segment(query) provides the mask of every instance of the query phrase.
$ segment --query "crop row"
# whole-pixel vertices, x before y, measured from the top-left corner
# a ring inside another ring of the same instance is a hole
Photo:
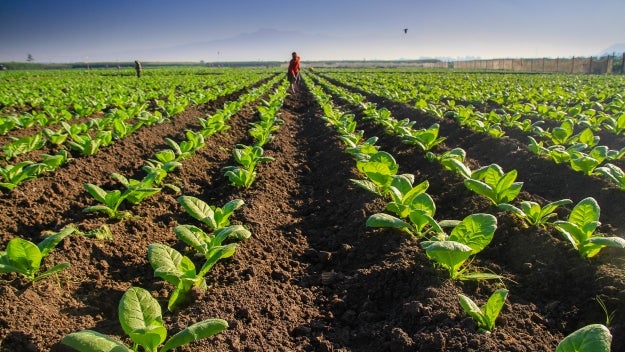
[[[336,74],[332,76],[354,86],[358,86],[367,91],[398,101],[413,104],[422,112],[441,118],[452,118],[476,131],[486,133],[498,139],[506,135],[506,131],[517,131],[528,140],[527,148],[535,154],[548,158],[559,164],[566,163],[574,170],[589,175],[604,176],[623,190],[625,182],[622,159],[625,153],[622,139],[612,134],[620,135],[625,124],[624,104],[620,89],[623,83],[617,78],[609,77],[594,85],[596,78],[548,77],[552,80],[547,84],[544,78],[520,75],[502,78],[485,75],[449,76],[441,73],[434,75],[399,76],[399,74],[375,75],[355,75],[351,76]],[[600,133],[605,139],[608,145],[599,145]],[[533,89],[536,84],[546,85],[539,90]],[[544,92],[544,96],[539,96],[537,92]],[[609,89],[598,90],[606,85]],[[501,90],[503,84],[508,88]]]
[[[240,240],[250,237],[250,232],[242,225],[230,225],[228,217],[244,203],[240,200],[230,201],[221,208],[208,205],[198,198],[190,196],[180,196],[177,201],[191,215],[211,230],[205,233],[201,228],[191,225],[179,225],[173,230],[177,237],[204,257],[205,261],[197,273],[192,260],[169,246],[156,243],[150,245],[148,249],[149,262],[155,270],[154,274],[170,283],[175,289],[170,296],[169,307],[172,311],[187,299],[191,287],[207,288],[203,278],[218,260],[233,256],[236,243],[222,244],[225,240]],[[283,77],[276,77],[261,87],[241,96],[237,101],[225,103],[224,108],[205,118],[198,118],[199,131],[186,131],[187,140],[178,142],[166,137],[166,143],[170,148],[157,151],[153,159],[146,160],[143,169],[147,174],[142,180],[134,180],[117,173],[111,174],[111,178],[120,182],[125,189],[106,191],[92,183],[86,183],[85,188],[100,204],[84,208],[83,212],[99,212],[118,220],[130,215],[129,211],[119,211],[123,201],[128,201],[136,205],[160,191],[160,186],[167,173],[183,167],[182,160],[189,158],[204,146],[203,139],[228,129],[227,120],[244,106],[257,100]],[[134,348],[140,345],[149,350],[156,351],[158,346],[165,343],[161,350],[165,351],[204,337],[210,336],[226,328],[228,323],[220,319],[211,319],[193,325],[165,341],[166,331],[163,325],[159,305],[147,291],[136,287],[128,290],[121,299],[119,307],[119,318],[123,329],[134,343]],[[95,231],[84,233],[71,224],[59,232],[48,237],[38,246],[23,238],[15,237],[8,243],[7,249],[0,257],[0,272],[7,273],[13,272],[22,274],[29,280],[36,281],[65,269],[70,264],[62,263],[42,273],[38,273],[42,259],[60,242],[69,235],[98,236],[107,232],[108,226],[104,224]],[[91,350],[97,346],[103,350],[112,348],[126,350],[125,346],[111,338],[91,330],[70,334],[62,342],[79,350]],[[286,81],[281,85],[280,94],[272,95],[267,106],[274,104],[273,117],[281,105],[286,87]],[[171,185],[174,192],[180,193],[180,188]],[[41,248],[39,255],[34,255],[34,248]],[[259,106],[260,111],[268,111],[264,106]]]
[[[458,280],[477,280],[502,278],[493,273],[468,272],[467,259],[481,251],[491,240],[497,226],[496,218],[489,214],[473,214],[460,221],[434,220],[436,207],[433,200],[426,192],[428,185],[427,180],[413,187],[414,175],[398,173],[398,166],[390,154],[379,151],[375,143],[377,136],[365,139],[361,131],[355,132],[356,124],[353,115],[342,113],[334,109],[328,97],[313,85],[312,90],[324,109],[325,119],[339,131],[348,151],[357,160],[357,169],[367,176],[367,180],[353,180],[356,184],[389,200],[386,210],[394,214],[380,213],[370,216],[366,226],[394,228],[426,240],[421,243],[428,257],[439,266],[448,270],[451,278]],[[623,249],[625,241],[619,237],[611,238],[597,237],[597,244],[593,244],[584,231],[591,230],[590,225],[574,223],[578,221],[598,225],[598,205],[590,198],[575,206],[568,221],[556,221],[557,227],[584,256],[590,256],[588,251],[599,252],[597,247],[600,241]],[[514,183],[515,170],[505,175],[498,165],[494,164],[472,172],[466,165],[462,169],[468,173],[465,179],[466,187],[478,193],[490,197],[493,202],[503,208],[503,202],[513,200],[520,191],[522,183]],[[492,330],[509,290],[497,289],[484,306],[479,307],[467,296],[459,295],[460,302],[464,310],[475,319],[480,329]],[[593,324],[576,331],[562,341],[557,350],[562,351],[592,335],[602,342],[598,346],[609,350],[610,333],[605,326]],[[536,202],[520,202],[528,212],[521,215],[534,226],[545,226],[558,206],[568,204],[570,200],[550,203],[543,208]],[[363,107],[363,118],[371,118],[370,111],[376,109],[361,98],[354,99],[354,95],[326,83],[323,85],[335,96],[345,101],[352,100]],[[383,123],[389,133],[397,133],[392,127],[393,123]],[[404,122],[400,131],[404,132],[404,141],[410,127]],[[453,227],[449,235],[443,229],[444,227]],[[577,236],[584,239],[585,243],[580,243]],[[391,117],[384,114],[384,121]],[[428,140],[436,140],[435,134]],[[432,160],[442,160],[433,156]]]
[[[65,121],[60,121],[60,129],[56,130],[46,127],[41,131],[19,138],[12,137],[12,141],[3,145],[2,149],[7,160],[12,159],[21,154],[26,154],[43,147],[48,143],[52,145],[50,150],[57,151],[53,155],[42,153],[40,161],[25,160],[13,165],[7,164],[0,168],[0,173],[4,179],[0,184],[4,188],[11,190],[24,181],[55,170],[73,158],[66,149],[70,149],[76,154],[84,156],[96,154],[101,147],[106,146],[135,132],[142,127],[165,122],[175,115],[183,111],[190,103],[199,104],[214,100],[221,95],[225,95],[242,88],[251,83],[256,77],[252,76],[235,84],[236,80],[220,82],[218,87],[197,91],[191,90],[187,91],[187,95],[169,96],[166,101],[156,100],[156,110],[149,111],[145,102],[136,102],[134,95],[127,96],[128,102],[120,108],[108,109],[103,118],[95,117],[86,122],[79,122],[69,123]],[[188,93],[202,94],[203,99],[199,100]],[[15,118],[17,122],[22,120]]]

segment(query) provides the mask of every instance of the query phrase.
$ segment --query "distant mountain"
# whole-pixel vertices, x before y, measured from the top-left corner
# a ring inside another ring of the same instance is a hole
[[[625,43],[617,43],[604,50],[602,53],[598,54],[598,56],[605,56],[614,54],[619,55],[625,53]]]
[[[301,51],[314,52],[329,47],[333,47],[342,40],[328,36],[307,34],[295,31],[283,31],[272,29],[261,29],[251,33],[242,33],[236,36],[224,39],[189,43],[174,46],[133,51],[132,57],[138,57],[145,61],[198,61],[203,60],[208,62],[219,61],[252,61],[256,60],[269,61],[289,61],[292,51]]]

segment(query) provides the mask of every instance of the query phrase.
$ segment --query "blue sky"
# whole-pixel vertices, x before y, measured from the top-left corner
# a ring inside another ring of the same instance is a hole
[[[344,59],[413,59],[425,57],[461,58],[466,56],[489,58],[516,57],[559,57],[595,55],[614,44],[625,43],[625,0],[576,1],[572,0],[312,0],[269,1],[233,0],[206,1],[194,0],[112,0],[104,1],[80,0],[0,0],[0,61],[25,61],[28,53],[38,62],[72,62],[131,61],[137,58],[146,61],[201,61],[288,60],[291,51],[298,50],[303,60]],[[253,44],[239,44],[240,35],[258,33]],[[283,35],[263,37],[263,30],[275,30]]]

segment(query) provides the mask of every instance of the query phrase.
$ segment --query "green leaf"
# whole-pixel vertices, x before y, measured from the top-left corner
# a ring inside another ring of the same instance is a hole
[[[134,351],[121,343],[113,339],[108,336],[92,330],[84,330],[66,335],[61,341],[61,343],[72,348],[80,352],[130,352]]]
[[[492,331],[495,326],[495,322],[499,314],[505,303],[508,293],[508,289],[498,289],[490,296],[487,302],[483,307],[482,310],[486,319],[488,331]]]
[[[189,246],[193,248],[198,252],[205,255],[208,252],[209,242],[207,234],[204,233],[204,231],[197,227],[192,225],[179,225],[174,228],[174,232],[179,239]]]
[[[462,265],[472,254],[472,248],[464,244],[454,241],[425,241],[421,243],[428,257],[448,269],[451,278],[456,280],[459,269]]]
[[[152,351],[165,340],[167,332],[163,325],[162,319],[161,308],[157,301],[153,298],[147,290],[139,287],[130,287],[124,294],[119,304],[118,309],[119,321],[125,333],[130,336],[133,341],[143,346]]]
[[[6,252],[12,266],[20,268],[20,272],[26,275],[31,279],[34,279],[34,274],[39,268],[43,257],[38,247],[33,243],[25,239],[19,238],[14,238],[7,243]]]
[[[408,223],[400,219],[388,214],[384,213],[377,213],[372,215],[368,218],[366,222],[366,226],[376,228],[394,228],[406,231],[410,233],[412,232],[412,226]]]
[[[192,261],[187,257],[182,255],[175,249],[165,245],[157,243],[153,243],[148,246],[148,255],[149,261],[154,270],[155,270],[154,275],[163,279],[175,286],[177,285],[183,276],[192,277],[196,276],[196,270]]]
[[[47,237],[39,243],[37,245],[41,252],[41,255],[44,257],[62,241],[66,237],[76,231],[76,227],[69,226],[62,229],[62,230],[54,234]]]
[[[490,214],[480,213],[472,214],[464,218],[452,231],[449,237],[449,240],[462,243],[472,248],[472,254],[482,251],[491,241],[497,226],[497,221],[496,217]]]
[[[101,203],[105,203],[105,199],[107,194],[108,193],[98,186],[90,183],[86,183],[85,185],[84,183],[84,187],[97,201]]]
[[[594,198],[589,197],[582,200],[574,207],[569,216],[568,221],[581,226],[587,225],[586,224],[599,221],[600,213],[600,208],[598,204]]]
[[[251,233],[245,226],[241,225],[230,225],[230,226],[217,229],[214,233],[213,238],[229,238],[233,240],[237,240],[240,241],[245,240],[251,237]],[[220,245],[221,241],[217,243],[211,242],[215,245]]]
[[[491,186],[484,182],[474,179],[469,178],[464,180],[464,183],[467,188],[475,193],[483,196],[488,198],[495,204],[497,204],[497,199],[498,199],[497,195]]]
[[[612,339],[612,336],[608,328],[601,324],[590,324],[575,331],[563,339],[558,345],[555,352],[610,352]]]
[[[210,337],[227,329],[229,325],[226,320],[215,318],[211,318],[192,325],[181,331],[170,338],[162,348],[160,352],[165,352],[190,343],[197,340]]]
[[[189,214],[194,218],[208,225],[211,229],[215,229],[217,226],[214,216],[215,216],[213,209],[209,205],[203,201],[195,197],[189,196],[178,196],[178,201]]]
[[[222,246],[218,246],[210,249],[208,254],[206,256],[206,261],[200,270],[198,274],[199,277],[204,277],[206,274],[219,260],[230,257],[235,253],[237,245],[236,243],[232,243]]]
[[[69,267],[70,263],[60,263],[47,270],[35,277],[36,278],[32,281],[38,281],[46,277],[54,274],[63,270],[68,267]]]

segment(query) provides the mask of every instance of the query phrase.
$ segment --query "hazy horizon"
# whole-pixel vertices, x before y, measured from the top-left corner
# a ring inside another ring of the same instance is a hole
[[[29,53],[35,62],[48,63],[117,61],[124,62],[140,59],[144,61],[286,61],[293,50],[298,51],[304,60],[390,60],[444,57],[449,58],[479,57],[484,58],[594,56],[614,44],[625,43],[625,22],[621,19],[625,10],[625,0],[598,0],[591,2],[556,0],[484,0],[480,1],[446,0],[437,1],[373,0],[365,2],[352,0],[288,1],[279,0],[268,3],[249,0],[218,2],[192,0],[172,2],[164,0],[106,1],[0,0],[0,61],[25,61]]]

